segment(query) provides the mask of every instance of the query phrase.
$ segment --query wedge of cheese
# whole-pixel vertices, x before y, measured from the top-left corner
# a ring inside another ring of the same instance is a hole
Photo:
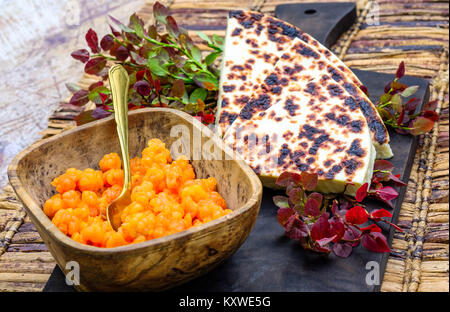
[[[236,155],[245,160],[260,177],[265,186],[274,187],[276,178],[284,171],[303,171],[319,173],[319,184],[317,190],[323,192],[337,193],[345,190],[347,194],[353,195],[358,187],[365,183],[370,183],[376,151],[372,142],[370,129],[364,116],[352,95],[332,79],[330,74],[317,75],[307,69],[314,61],[306,57],[300,66],[288,59],[279,60],[271,72],[266,77],[260,89],[251,94],[248,101],[224,135],[224,142],[235,151]]]
[[[218,134],[223,135],[230,126],[238,117],[241,110],[247,105],[249,100],[253,100],[251,93],[261,91],[262,80],[266,78],[269,71],[280,60],[287,60],[305,69],[304,76],[299,79],[306,79],[307,74],[319,77],[324,73],[329,74],[331,78],[353,95],[369,126],[372,141],[376,149],[377,158],[388,158],[393,156],[389,144],[389,136],[385,126],[374,105],[360,89],[360,82],[350,69],[331,52],[310,36],[297,28],[281,20],[254,12],[232,11],[229,15],[219,95],[218,108],[216,119],[217,123]],[[305,67],[301,62],[307,58],[313,63]],[[299,54],[303,58],[298,58]]]

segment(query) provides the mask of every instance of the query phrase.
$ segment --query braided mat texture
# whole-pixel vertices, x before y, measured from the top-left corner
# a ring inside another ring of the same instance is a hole
[[[449,71],[448,66],[449,4],[438,0],[421,1],[417,0],[361,0],[357,2],[358,21],[344,34],[333,48],[334,52],[350,66],[359,69],[390,73],[394,73],[402,59],[406,64],[407,74],[429,79],[431,86],[431,99],[437,99],[440,118],[431,133],[421,137],[399,218],[399,225],[405,232],[396,232],[382,285],[381,291],[449,291]],[[54,260],[28,218],[9,184],[0,194],[0,291],[41,291],[55,264]],[[194,34],[197,29],[207,34],[224,35],[226,26],[226,10],[239,8],[250,9],[273,15],[275,6],[283,3],[300,2],[296,0],[254,0],[250,1],[220,0],[199,1],[191,0],[162,1],[169,6],[175,19]],[[61,106],[50,118],[48,127],[42,134],[44,138],[76,126],[73,120],[80,110]],[[152,1],[148,1],[137,13],[146,21],[152,21]],[[85,74],[79,82],[79,86],[87,88],[96,78]]]

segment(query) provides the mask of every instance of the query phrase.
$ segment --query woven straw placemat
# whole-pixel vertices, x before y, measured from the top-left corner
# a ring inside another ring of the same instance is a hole
[[[358,20],[339,40],[333,48],[334,52],[350,66],[355,68],[390,73],[394,73],[400,61],[405,60],[408,75],[426,78],[431,81],[431,99],[437,99],[440,118],[431,133],[421,137],[399,218],[399,225],[405,232],[396,232],[382,285],[382,291],[449,291],[449,137],[449,77],[448,60],[449,10],[448,3],[437,0],[420,1],[400,0],[361,0],[357,3]],[[41,291],[56,264],[8,184],[0,195],[0,291]],[[224,35],[226,26],[226,11],[233,8],[250,9],[273,15],[276,4],[300,2],[296,0],[255,0],[251,1],[221,0],[198,1],[192,0],[161,1],[169,6],[176,20],[193,33],[198,29],[208,34]],[[73,119],[80,111],[61,107],[54,112],[49,121],[48,128],[42,133],[44,138],[75,126]],[[148,1],[137,14],[147,21],[152,21],[152,1]],[[96,78],[85,74],[78,84],[86,89]]]

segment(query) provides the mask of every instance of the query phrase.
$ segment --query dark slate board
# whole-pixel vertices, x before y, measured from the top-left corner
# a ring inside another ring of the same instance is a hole
[[[171,290],[191,292],[200,291],[341,291],[379,291],[381,285],[367,285],[366,276],[369,271],[366,266],[369,261],[376,261],[379,265],[380,273],[379,280],[382,282],[388,255],[368,252],[362,247],[354,248],[352,255],[345,260],[333,255],[325,256],[303,250],[299,244],[285,237],[283,229],[277,222],[276,209],[271,199],[278,192],[268,189],[264,189],[263,202],[254,228],[246,241],[236,253],[222,264],[206,275]],[[340,5],[332,2],[332,4],[308,4],[282,5],[276,8],[277,17],[287,20],[312,34],[328,47],[333,44],[340,34],[354,22],[352,4],[344,3]],[[391,146],[395,155],[391,161],[396,167],[395,174],[400,173],[402,180],[408,181],[417,143],[416,137],[404,136],[391,131]],[[376,102],[378,96],[384,93],[384,85],[394,78],[393,75],[357,70],[353,70],[371,93],[371,100]],[[64,276],[60,269],[56,267],[43,291],[75,291],[72,287],[66,285]],[[401,80],[406,84],[420,86],[415,96],[427,100],[429,96],[429,85],[427,81],[419,78],[406,76]],[[399,190],[399,197],[394,201],[395,207],[392,212],[393,216],[392,221],[396,223],[406,188],[404,187]],[[319,25],[316,18],[313,25],[309,21],[309,17],[315,18],[316,14],[327,19],[320,18],[320,33],[314,32],[314,25]],[[388,234],[388,241],[391,245],[394,230],[384,227],[385,234]],[[371,201],[368,205],[369,209],[381,208],[381,204]],[[332,31],[333,24],[339,23],[339,32]],[[305,10],[315,10],[315,14],[305,14]]]

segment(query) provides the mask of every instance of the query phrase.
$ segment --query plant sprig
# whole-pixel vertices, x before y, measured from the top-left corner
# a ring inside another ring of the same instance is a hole
[[[433,128],[434,124],[439,118],[438,114],[435,112],[437,101],[428,102],[423,109],[417,112],[417,108],[422,100],[415,97],[411,98],[418,90],[418,86],[409,86],[398,81],[405,75],[405,65],[402,60],[397,70],[395,79],[386,85],[384,91],[385,93],[381,95],[377,104],[377,109],[385,124],[394,129],[397,133],[406,134],[418,135],[429,132]],[[410,98],[406,102],[405,98]]]
[[[274,196],[273,200],[278,209],[278,221],[288,237],[299,242],[304,249],[326,254],[333,253],[340,257],[349,257],[353,249],[361,243],[367,249],[373,252],[390,252],[386,237],[377,223],[384,222],[402,232],[400,228],[385,218],[391,218],[392,214],[384,208],[373,210],[369,213],[364,207],[363,200],[368,197],[380,200],[392,208],[392,202],[399,194],[390,186],[384,186],[382,182],[392,182],[399,186],[405,186],[404,182],[400,180],[399,176],[392,173],[394,166],[386,160],[378,160],[375,164],[374,173],[369,190],[367,183],[358,188],[355,200],[343,194],[331,195],[323,195],[313,191],[316,187],[318,182],[318,175],[304,172],[299,173],[283,172],[275,182],[286,189],[286,196]]]
[[[110,115],[113,111],[111,93],[108,86],[103,83],[107,78],[109,65],[115,63],[121,64],[128,70],[130,81],[130,85],[128,97],[129,109],[136,109],[146,107],[169,107],[179,109],[191,114],[206,124],[214,122],[214,111],[216,105],[219,73],[215,67],[214,62],[223,50],[223,39],[215,35],[210,37],[202,33],[198,35],[213,51],[204,57],[198,48],[185,30],[179,27],[167,8],[158,2],[153,5],[154,24],[146,28],[143,21],[135,14],[131,15],[127,26],[110,15],[112,23],[111,33],[104,36],[99,42],[97,34],[92,28],[86,34],[86,41],[90,51],[86,49],[80,49],[71,53],[72,57],[85,64],[84,72],[101,77],[101,81],[94,83],[86,91],[71,84],[66,85],[73,94],[69,104],[81,106],[91,101],[97,106],[95,110],[82,112],[76,119],[78,124],[84,123]]]

